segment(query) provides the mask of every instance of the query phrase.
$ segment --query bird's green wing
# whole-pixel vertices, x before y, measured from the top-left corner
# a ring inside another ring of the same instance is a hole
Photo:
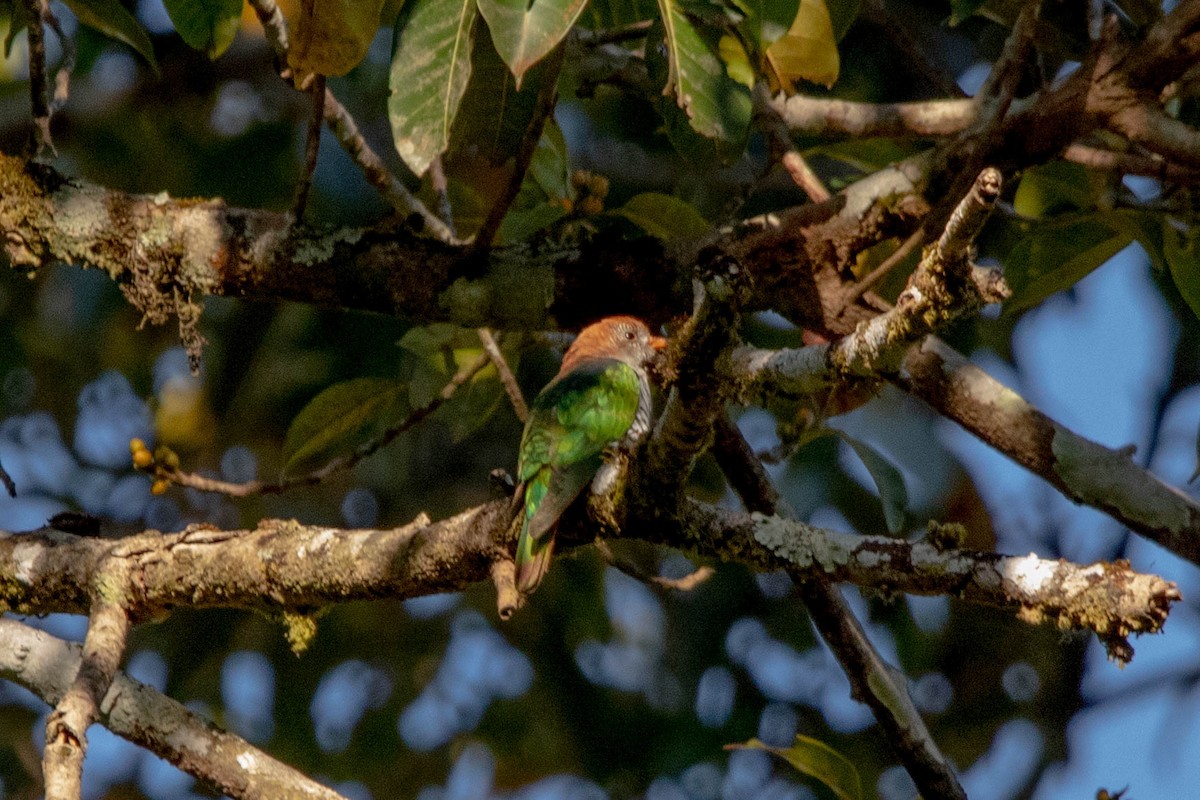
[[[622,439],[635,421],[639,399],[639,376],[633,368],[618,360],[604,359],[584,364],[554,380],[535,399],[520,449],[518,479],[527,484],[525,506],[529,534],[534,540],[544,535],[589,482],[601,466],[603,448]]]

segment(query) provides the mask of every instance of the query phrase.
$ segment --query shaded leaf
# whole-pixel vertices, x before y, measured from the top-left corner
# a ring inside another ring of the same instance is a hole
[[[243,4],[243,0],[164,0],[164,6],[176,30],[188,45],[207,54],[211,60],[222,55],[232,42],[240,25]]]
[[[1200,254],[1197,247],[1197,233],[1195,228],[1189,228],[1185,231],[1176,230],[1169,219],[1163,221],[1163,254],[1168,265],[1171,277],[1183,298],[1196,316],[1200,319]]]
[[[392,422],[399,420],[408,408],[404,401],[408,388],[405,383],[391,379],[359,378],[330,386],[315,397],[294,419],[287,433],[283,450],[284,472],[293,474],[322,464],[336,456],[350,453],[355,447],[371,439]]]
[[[888,531],[894,534],[902,530],[904,523],[908,500],[906,488],[901,472],[881,454],[869,445],[853,438],[841,431],[837,431],[838,436],[850,446],[869,472],[878,489]]]
[[[766,745],[756,738],[739,745],[727,745],[725,749],[760,749],[765,750],[783,759],[798,771],[819,781],[827,787],[841,800],[864,800],[861,779],[854,764],[830,746],[813,738],[797,734],[794,743],[788,748],[773,747]]]
[[[14,2],[0,2],[0,7],[6,11],[8,22],[8,30],[4,40],[3,49],[4,57],[9,59],[13,42],[17,36],[28,27],[29,19],[25,3],[20,1]]]
[[[663,240],[680,239],[695,240],[706,234],[711,226],[693,206],[675,197],[660,193],[648,192],[636,195],[620,208],[610,212],[629,220],[653,236]]]
[[[518,89],[526,72],[543,58],[565,37],[586,6],[586,0],[478,0],[478,7],[487,22],[496,50],[513,73]]]
[[[712,11],[695,0],[659,0],[666,49],[667,67],[663,95],[674,99],[674,105],[683,111],[690,127],[701,136],[735,146],[739,154],[747,135],[751,106],[749,89],[730,76],[719,54],[719,43],[722,31],[717,25],[697,22]],[[664,113],[669,129],[673,121],[668,114]]]
[[[544,126],[541,137],[531,160],[526,179],[538,187],[547,199],[554,200],[567,198],[570,194],[570,182],[569,159],[566,140],[558,124],[551,117]]]
[[[407,166],[418,176],[423,175],[433,160],[447,150],[450,144],[451,129],[467,87],[471,71],[471,55],[477,11],[474,0],[413,0],[405,6],[396,22],[393,54],[389,75],[388,113],[396,149]]]
[[[1103,222],[1100,214],[1088,215],[1039,225],[1013,248],[1006,261],[1005,276],[1014,294],[1003,306],[1006,313],[1016,312],[1033,306],[1052,294],[1073,285],[1129,244],[1133,239],[1127,232],[1116,230]]]
[[[131,13],[117,0],[65,0],[80,22],[99,31],[109,37],[125,43],[135,50],[157,71],[157,64],[150,39],[146,31]]]
[[[589,29],[598,30],[622,27],[654,19],[658,13],[657,3],[653,0],[590,0],[578,23]]]
[[[363,59],[378,28],[384,0],[302,0],[290,23],[293,34],[287,60],[295,74],[297,82],[302,82],[312,73],[337,76],[346,74]]]
[[[824,0],[801,0],[795,18],[786,34],[770,44],[766,51],[765,60],[770,74],[780,86],[790,89],[792,81],[799,78],[829,87],[837,80],[840,69],[840,60],[830,14]]]
[[[548,79],[544,67],[540,65],[529,72],[521,88],[517,88],[515,78],[496,52],[486,26],[478,26],[471,52],[471,77],[451,134],[451,152],[483,159],[493,165],[502,165],[515,155],[523,135],[534,113],[538,91],[543,79]]]
[[[1086,209],[1094,207],[1099,195],[1090,172],[1081,165],[1063,161],[1056,161],[1028,168],[1023,174],[1014,197],[1013,205],[1018,214],[1031,218],[1040,218],[1065,211]]]
[[[567,213],[566,208],[561,203],[543,202],[529,208],[510,210],[501,224],[497,238],[499,244],[507,245],[527,240],[535,234],[561,220]]]

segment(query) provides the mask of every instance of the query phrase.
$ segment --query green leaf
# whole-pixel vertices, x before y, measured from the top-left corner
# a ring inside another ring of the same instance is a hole
[[[109,37],[125,43],[135,50],[157,71],[157,64],[150,39],[146,31],[128,10],[117,0],[65,0],[80,22],[99,31]]]
[[[288,61],[298,82],[302,82],[311,74],[339,76],[347,73],[363,59],[378,28],[384,0],[300,0],[300,5],[291,18],[292,39],[288,53]]]
[[[697,240],[712,228],[693,206],[675,197],[660,193],[648,192],[636,195],[623,206],[610,213],[624,217],[657,238],[665,240],[678,239]]]
[[[720,39],[723,32],[718,25],[698,22],[707,15],[711,17],[711,9],[697,0],[659,0],[667,53],[667,68],[663,95],[674,99],[674,103],[686,116],[688,125],[701,136],[721,142],[727,151],[740,153],[748,132],[751,106],[749,89],[732,78],[720,57]],[[669,113],[663,113],[670,129],[673,121]],[[671,137],[678,149],[678,137]]]
[[[449,147],[452,126],[466,90],[471,72],[471,55],[477,11],[474,0],[414,0],[406,4],[396,23],[393,53],[389,76],[390,97],[387,105],[396,149],[408,167],[418,176],[423,175],[432,161]]]
[[[798,771],[819,781],[827,787],[841,800],[864,800],[860,777],[853,763],[827,744],[797,733],[792,747],[779,748],[766,745],[756,738],[739,745],[727,745],[725,749],[760,749],[765,750],[783,759]]]
[[[841,431],[837,431],[838,436],[850,446],[871,475],[879,492],[887,528],[893,534],[899,533],[903,528],[908,501],[906,489],[902,474],[890,461],[869,445],[853,438]]]
[[[551,79],[541,64],[528,73],[521,89],[517,90],[515,78],[496,52],[486,26],[478,26],[471,54],[471,77],[452,130],[451,154],[469,154],[495,165],[502,165],[515,155],[535,110],[537,96],[542,80]]]
[[[766,51],[765,58],[770,73],[781,86],[790,87],[791,82],[798,78],[829,87],[837,80],[840,69],[840,60],[830,14],[824,0],[801,0],[794,21],[785,35],[770,44]]]
[[[558,124],[551,117],[544,126],[541,137],[531,160],[526,179],[538,187],[547,199],[553,200],[567,198],[570,194],[570,182],[569,159],[566,140]]]
[[[1033,306],[1058,291],[1069,288],[1109,259],[1132,241],[1132,236],[1126,231],[1116,230],[1103,222],[1097,213],[1039,225],[1015,246],[1006,260],[1005,276],[1014,294],[1004,305],[1005,313],[1013,313]]]
[[[1200,253],[1197,246],[1197,230],[1189,226],[1185,231],[1176,230],[1168,218],[1163,223],[1163,254],[1168,265],[1172,279],[1186,302],[1196,316],[1200,318]]]
[[[497,237],[499,244],[508,245],[527,240],[535,234],[559,221],[568,213],[562,203],[543,202],[529,208],[510,210],[502,222]]]
[[[486,20],[498,53],[510,69],[519,88],[526,72],[543,58],[565,37],[586,6],[586,0],[478,0],[478,8]]]
[[[225,52],[233,40],[240,25],[243,4],[243,0],[164,0],[164,6],[176,30],[188,45],[207,54],[210,59],[215,59]]]
[[[1041,218],[1068,211],[1093,208],[1099,196],[1091,172],[1081,165],[1063,161],[1056,161],[1027,169],[1022,176],[1014,197],[1014,208],[1020,215],[1031,218]]]
[[[405,383],[390,379],[359,378],[330,386],[315,397],[294,419],[286,435],[283,453],[284,472],[292,474],[321,465],[336,456],[350,453],[355,447],[371,439],[393,422],[398,421],[408,409],[404,401],[408,388]]]

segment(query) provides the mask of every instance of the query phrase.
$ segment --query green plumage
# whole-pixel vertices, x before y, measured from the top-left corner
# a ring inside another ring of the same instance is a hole
[[[637,418],[640,390],[640,377],[630,365],[615,359],[597,359],[582,364],[548,384],[534,401],[521,443],[518,464],[518,479],[524,486],[524,516],[516,553],[517,585],[523,591],[531,591],[540,581],[548,566],[553,544],[552,531],[564,511],[590,482],[602,465],[602,453],[606,447],[624,438]]]

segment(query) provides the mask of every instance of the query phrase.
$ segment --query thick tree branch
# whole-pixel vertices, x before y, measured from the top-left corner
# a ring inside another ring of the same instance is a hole
[[[303,797],[315,800],[345,800],[341,795],[310,779],[234,735],[221,730],[157,691],[117,672],[99,705],[99,722],[114,733],[153,752],[235,800],[270,800]],[[58,703],[66,694],[83,661],[80,646],[63,641],[9,619],[0,619],[0,677],[24,686],[50,704]]]
[[[108,559],[124,561],[133,593],[125,607],[132,622],[142,622],[178,607],[201,608],[228,607],[272,610],[310,609],[335,602],[383,597],[406,598],[457,590],[494,577],[493,564],[508,558],[515,533],[508,529],[510,502],[498,499],[436,523],[422,517],[401,528],[386,530],[343,530],[279,520],[263,520],[256,529],[220,531],[198,526],[179,534],[143,533],[113,542],[50,530],[0,536],[0,594],[7,609],[23,613],[87,613],[93,601],[89,588]],[[1108,643],[1125,632],[1157,632],[1175,595],[1172,583],[1136,573],[1125,564],[1083,566],[1032,557],[1018,559],[882,537],[843,534],[773,517],[733,512],[688,499],[676,513],[628,517],[621,535],[690,550],[702,556],[747,563],[760,569],[803,568],[864,587],[921,594],[952,594],[970,601],[1017,610],[1022,618],[1094,630]],[[573,515],[564,520],[562,544],[592,541],[598,530]]]
[[[1073,501],[1098,508],[1136,532],[1195,564],[1200,564],[1200,504],[1134,463],[1129,452],[1112,450],[1077,435],[1036,409],[1012,390],[999,383],[943,343],[931,337],[907,354],[901,370],[891,377],[894,382],[1042,478]]]
[[[932,138],[956,134],[970,126],[978,116],[979,106],[972,99],[962,98],[895,103],[874,103],[810,97],[802,95],[787,96],[780,94],[771,101],[771,105],[793,133],[840,135],[851,137],[909,137]]]

